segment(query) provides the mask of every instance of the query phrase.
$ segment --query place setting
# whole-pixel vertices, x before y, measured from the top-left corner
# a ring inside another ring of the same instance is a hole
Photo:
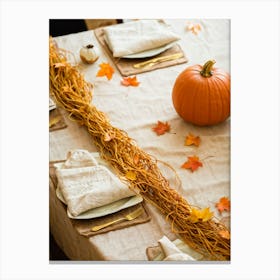
[[[99,153],[91,153],[86,150],[79,149],[75,149],[68,152],[66,161],[51,162],[50,167],[50,179],[55,187],[56,198],[63,204],[68,217],[71,221],[73,225],[80,234],[87,237],[131,226],[149,221],[151,218],[145,206],[142,196],[129,188],[129,185],[121,181],[113,172],[105,161],[100,158]]]
[[[185,55],[179,43],[181,37],[173,31],[171,27],[162,20],[132,20],[125,23],[98,28],[94,30],[95,35],[101,45],[109,56],[113,61],[122,76],[134,75],[154,70],[188,62],[188,59]]]

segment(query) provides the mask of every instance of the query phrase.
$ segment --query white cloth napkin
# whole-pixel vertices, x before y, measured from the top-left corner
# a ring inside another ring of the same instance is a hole
[[[105,39],[109,47],[113,53],[113,57],[120,57],[132,54],[134,54],[164,46],[169,43],[174,42],[180,39],[178,35],[171,30],[170,26],[164,23],[157,20],[135,20],[137,21],[132,21],[121,24],[106,27],[104,30]]]
[[[56,173],[58,181],[58,186],[66,202],[69,212],[75,217],[84,212],[91,209],[109,204],[124,198],[136,195],[134,191],[130,190],[128,186],[120,181],[119,178],[104,166],[98,164],[92,155],[87,150],[73,150],[68,153],[66,162],[62,165],[56,164]]]
[[[184,253],[176,247],[176,245],[171,242],[166,236],[164,236],[158,241],[165,256],[163,260],[164,261],[180,261],[184,260],[193,261],[196,260],[187,254],[185,253]]]
[[[56,105],[54,101],[49,97],[49,111],[50,111],[56,108]]]

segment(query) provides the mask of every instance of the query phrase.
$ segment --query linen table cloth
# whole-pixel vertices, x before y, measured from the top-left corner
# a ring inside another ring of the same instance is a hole
[[[196,64],[203,64],[210,59],[216,59],[216,66],[230,73],[230,21],[226,19],[164,19],[181,38],[178,42],[189,60],[187,63],[139,74],[137,78],[140,83],[139,87],[126,87],[121,85],[122,77],[110,59],[100,46],[92,30],[54,38],[58,46],[73,53],[87,81],[94,83],[92,104],[102,111],[109,117],[111,124],[127,132],[130,137],[134,139],[139,147],[159,160],[167,163],[175,169],[181,181],[180,185],[173,171],[164,164],[158,163],[163,175],[170,181],[170,186],[176,189],[191,204],[202,208],[209,207],[218,218],[229,219],[218,212],[214,205],[223,196],[230,197],[230,119],[219,125],[207,127],[201,127],[190,124],[182,120],[176,112],[172,104],[172,89],[177,76],[189,66]],[[152,246],[157,246],[160,239],[165,235],[171,240],[178,238],[176,234],[172,233],[170,223],[166,221],[164,216],[152,205],[147,202],[147,207],[151,218],[150,222],[126,228],[101,234],[88,238],[80,236],[74,229],[61,204],[55,196],[54,186],[50,183],[50,228],[55,239],[60,246],[71,260],[102,260],[125,261],[147,261],[146,248]],[[50,132],[49,138],[50,154],[50,161],[64,160],[68,151],[74,149],[85,149],[91,152],[97,151],[86,128],[70,120],[63,110],[67,128]],[[101,49],[101,55],[97,62],[91,65],[86,65],[81,62],[79,56],[80,47],[92,43]],[[194,172],[181,168],[187,157],[197,155],[203,163],[203,167]],[[96,77],[101,62],[109,63],[116,70],[110,81],[105,77]],[[171,125],[171,132],[158,136],[152,129],[158,121],[167,122]],[[189,133],[200,136],[201,142],[199,147],[184,145],[185,138]],[[199,23],[202,29],[196,34],[187,29],[188,22]]]

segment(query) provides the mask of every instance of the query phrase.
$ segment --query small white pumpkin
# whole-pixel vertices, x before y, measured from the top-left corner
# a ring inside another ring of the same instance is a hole
[[[88,44],[88,45],[81,48],[80,51],[80,57],[83,62],[87,64],[91,64],[95,62],[99,57],[99,49],[92,44]]]

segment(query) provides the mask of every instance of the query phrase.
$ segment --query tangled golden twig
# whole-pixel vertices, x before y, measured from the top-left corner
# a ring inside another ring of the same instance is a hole
[[[226,226],[222,223],[213,219],[203,222],[192,223],[189,219],[192,210],[189,204],[177,191],[170,187],[169,182],[162,174],[157,164],[158,160],[139,148],[133,139],[128,136],[126,132],[112,126],[104,114],[91,104],[92,96],[92,85],[84,80],[83,76],[76,67],[67,62],[66,55],[57,47],[52,38],[50,38],[49,52],[49,70],[50,90],[57,103],[61,105],[69,114],[72,119],[87,127],[88,131],[92,136],[94,143],[99,150],[101,157],[111,164],[118,176],[123,180],[129,181],[130,187],[142,195],[145,200],[157,207],[171,224],[173,232],[180,234],[181,238],[191,247],[200,253],[206,258],[210,260],[229,260],[230,256],[230,240],[223,238],[218,232],[222,230],[227,230]],[[124,175],[129,171],[133,171],[136,175],[136,180],[128,180]],[[106,139],[106,135],[114,135],[110,140]],[[137,155],[137,164],[134,160]]]

